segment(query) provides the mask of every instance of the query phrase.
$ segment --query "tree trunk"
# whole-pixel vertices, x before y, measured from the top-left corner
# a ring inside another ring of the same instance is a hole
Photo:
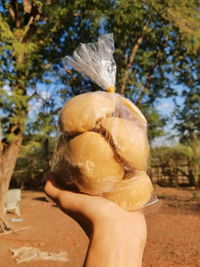
[[[22,138],[21,139],[21,140],[17,142],[14,142],[8,145],[3,143],[0,143],[0,217],[3,217],[5,201],[6,199],[6,195],[9,188],[10,181],[17,161],[19,149],[19,145],[21,144]]]
[[[195,186],[196,187],[195,175],[194,166],[192,164],[188,164],[188,177],[190,186]]]
[[[28,111],[28,102],[24,103],[25,99],[22,101],[16,99],[16,103],[14,100],[15,107],[13,109],[12,116],[10,113],[9,123],[9,127],[7,127],[6,136],[3,140],[3,135],[0,131],[0,217],[2,217],[7,193],[12,175],[15,168],[18,156],[19,148],[22,142],[25,124],[22,119],[26,119]],[[36,18],[39,14],[38,12],[34,12],[34,14],[31,14],[32,8],[31,1],[23,1],[23,5],[24,11],[30,14],[29,18],[26,25],[22,24],[23,19],[21,18],[20,5],[20,1],[14,0],[16,1],[10,1],[9,10],[12,19],[15,26],[13,29],[13,35],[18,44],[18,41],[23,46],[28,40],[28,34],[30,27],[33,23]],[[14,50],[13,62],[15,62],[16,81],[12,83],[12,90],[21,98],[26,95],[26,88],[27,74],[24,67],[27,65],[21,66],[26,63],[26,55],[28,52],[21,48],[19,52],[17,46],[17,45],[13,44]],[[12,138],[12,141],[8,140]],[[20,30],[20,34],[18,33]]]
[[[129,58],[128,63],[125,70],[124,75],[124,76],[120,90],[120,94],[124,94],[125,89],[127,81],[128,81],[129,77],[129,72],[131,67],[133,63],[137,52],[139,47],[143,40],[144,36],[144,35],[146,32],[148,28],[147,25],[148,25],[148,21],[143,27],[141,35],[138,37],[133,47],[132,46],[131,54]]]

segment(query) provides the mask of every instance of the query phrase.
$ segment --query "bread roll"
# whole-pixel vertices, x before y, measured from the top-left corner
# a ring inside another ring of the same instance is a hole
[[[118,116],[126,119],[127,120],[132,120],[139,125],[143,125],[143,126],[147,127],[147,123],[146,119],[138,107],[128,99],[120,95],[117,95],[118,103],[117,109],[118,115]]]
[[[112,96],[105,92],[96,92],[94,93],[87,93],[76,96],[71,99],[65,104],[60,113],[59,120],[61,131],[68,133],[69,135],[72,134],[82,133],[91,129],[95,126],[98,119],[105,117],[112,114],[115,109],[115,102]]]
[[[147,174],[143,171],[137,171],[133,176],[132,178],[126,179],[123,180],[115,185],[114,186],[111,192],[104,193],[103,196],[112,201],[116,203],[120,206],[126,210],[136,210],[142,208],[150,199],[152,195],[153,189],[151,181]]]
[[[76,96],[67,102],[61,111],[59,118],[59,125],[61,132],[60,138],[58,140],[52,170],[58,175],[58,182],[61,187],[93,195],[101,195],[117,203],[123,208],[127,210],[133,210],[141,208],[150,200],[153,189],[150,179],[146,173],[149,150],[149,146],[147,136],[147,121],[139,109],[129,100],[115,93],[99,92],[93,92]]]
[[[116,159],[112,149],[107,141],[98,133],[88,131],[70,140],[66,148],[66,154],[65,154],[67,162],[74,168],[78,168],[81,174],[81,177],[73,177],[81,191],[91,194],[98,194],[112,190],[113,185],[123,179],[124,173],[124,168]]]
[[[122,161],[125,161],[124,164],[126,163],[134,169],[141,170],[147,170],[147,162],[148,158],[149,148],[146,131],[143,126],[139,125],[133,121],[123,119],[123,118],[110,117],[108,118],[103,118],[99,124],[101,128],[109,133],[109,135],[113,142],[117,153]]]

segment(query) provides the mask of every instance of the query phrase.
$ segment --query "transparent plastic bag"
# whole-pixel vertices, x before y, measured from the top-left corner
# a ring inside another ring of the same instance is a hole
[[[105,90],[111,87],[115,87],[116,73],[116,65],[113,57],[114,49],[115,51],[114,45],[113,34],[106,34],[100,36],[97,43],[80,44],[80,46],[73,52],[73,57],[67,55],[64,59],[64,64],[71,65],[74,69],[88,77],[92,81]]]
[[[92,44],[81,44],[74,52],[72,57],[67,56],[64,60],[65,65],[71,65],[78,71],[86,76],[101,87],[107,91],[100,91],[81,94],[72,98],[65,104],[60,113],[59,118],[59,132],[57,144],[52,163],[52,171],[56,174],[58,184],[64,188],[81,192],[92,195],[99,195],[114,201],[126,210],[135,210],[150,204],[153,196],[153,187],[150,178],[146,175],[149,149],[149,145],[147,135],[147,121],[139,109],[129,100],[114,92],[115,87],[116,67],[113,57],[114,47],[113,34],[107,34],[99,37],[98,43]]]

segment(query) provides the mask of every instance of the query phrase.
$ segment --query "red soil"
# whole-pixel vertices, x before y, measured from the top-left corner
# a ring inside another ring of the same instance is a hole
[[[8,234],[0,235],[0,267],[28,266],[33,267],[58,267],[81,267],[83,263],[87,248],[88,242],[87,238],[84,233],[76,223],[71,218],[64,214],[54,205],[44,199],[45,195],[40,192],[23,191],[21,205],[21,218],[23,218],[23,222],[11,222],[12,226],[17,230],[30,225],[30,228]],[[200,252],[199,248],[200,242],[200,201],[194,197],[195,190],[191,188],[184,189],[164,188],[157,187],[156,191],[161,200],[159,207],[153,207],[147,208],[146,213],[148,228],[148,240],[145,249],[143,267],[169,267],[173,266],[190,267],[196,267],[200,266]],[[67,251],[69,258],[69,262],[64,262],[39,260],[26,263],[17,264],[9,250],[10,249],[22,247],[23,246],[29,246],[38,248],[42,251],[54,252]],[[6,216],[8,220],[16,216],[10,213]]]

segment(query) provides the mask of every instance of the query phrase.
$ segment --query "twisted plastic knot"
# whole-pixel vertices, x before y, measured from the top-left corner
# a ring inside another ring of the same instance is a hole
[[[113,86],[108,87],[106,90],[108,93],[114,93],[116,90],[117,89]]]

